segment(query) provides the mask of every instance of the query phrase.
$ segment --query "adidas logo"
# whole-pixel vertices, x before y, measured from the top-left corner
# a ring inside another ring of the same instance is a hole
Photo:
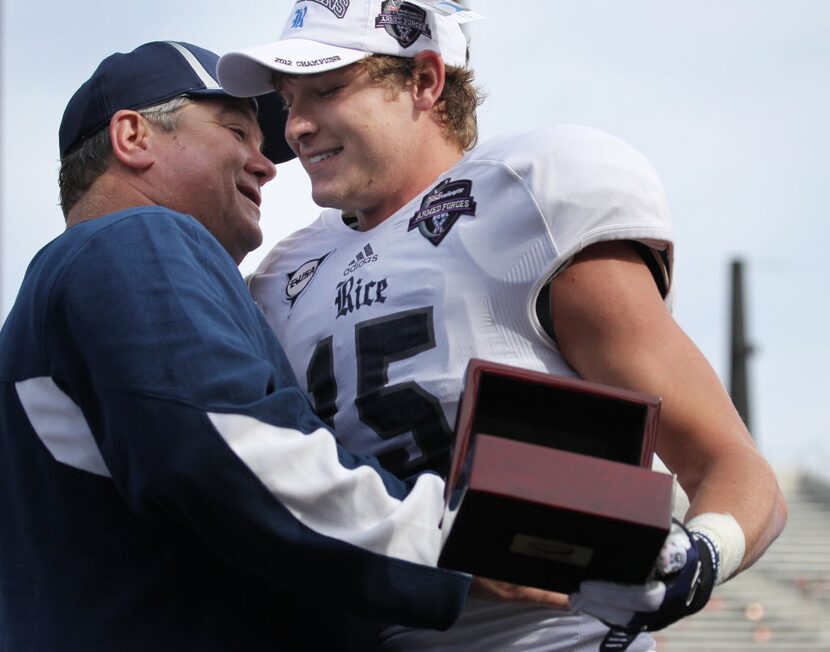
[[[357,253],[343,272],[343,276],[347,276],[356,272],[360,268],[370,263],[377,261],[378,257],[374,252],[370,244],[366,244],[361,251]]]

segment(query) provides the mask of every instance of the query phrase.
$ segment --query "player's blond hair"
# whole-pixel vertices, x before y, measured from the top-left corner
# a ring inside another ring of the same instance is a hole
[[[97,178],[107,170],[112,159],[112,144],[107,126],[85,140],[72,151],[61,159],[59,178],[60,206],[66,219],[71,209],[90,188]],[[195,100],[181,96],[155,105],[138,110],[143,117],[166,132],[175,131],[179,121],[178,110]]]
[[[478,139],[476,109],[484,101],[484,95],[474,84],[474,72],[466,67],[446,66],[445,85],[437,104],[436,109],[447,137],[466,151],[474,147]],[[374,54],[361,60],[356,64],[363,67],[373,81],[386,85],[395,90],[402,90],[407,87],[418,83],[421,72],[418,60],[413,58]]]
[[[484,95],[474,84],[474,72],[467,67],[447,66],[444,88],[435,108],[447,138],[466,151],[474,147],[478,139],[476,109],[484,101]],[[374,82],[381,84],[394,91],[400,91],[418,82],[421,72],[418,61],[413,58],[373,54],[352,65],[363,67]],[[279,93],[284,79],[291,79],[293,75],[274,71],[271,82]]]

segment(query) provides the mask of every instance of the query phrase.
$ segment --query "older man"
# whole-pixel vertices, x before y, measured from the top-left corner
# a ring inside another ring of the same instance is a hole
[[[235,264],[260,243],[260,188],[276,176],[273,161],[292,156],[281,136],[264,140],[253,101],[229,97],[215,80],[216,54],[186,43],[154,42],[106,59],[69,101],[60,129],[61,201],[69,228],[34,257],[0,338],[0,650],[244,650],[361,649],[354,635],[363,618],[431,627],[448,627],[458,615],[469,583],[465,576],[436,569],[444,482],[435,474],[407,484],[382,471],[375,461],[345,453],[312,412],[280,348],[249,295]],[[271,124],[283,119],[264,110],[261,118]]]

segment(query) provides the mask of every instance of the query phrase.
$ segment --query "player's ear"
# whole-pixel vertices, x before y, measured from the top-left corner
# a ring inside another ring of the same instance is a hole
[[[143,169],[150,167],[154,161],[154,157],[151,147],[152,128],[149,122],[137,112],[132,110],[119,110],[113,116],[108,127],[113,154],[119,162],[130,168]]]
[[[445,85],[445,68],[443,60],[439,54],[433,51],[422,51],[415,56],[415,79],[412,90],[415,107],[421,110],[430,110],[438,101]]]

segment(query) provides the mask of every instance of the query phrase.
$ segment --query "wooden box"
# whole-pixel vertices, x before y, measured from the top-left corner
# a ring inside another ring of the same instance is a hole
[[[638,583],[646,580],[670,528],[674,478],[650,469],[656,439],[660,400],[653,396],[480,360],[470,361],[458,417],[446,499],[445,528],[449,529],[438,565],[485,577],[564,592],[573,592],[584,578]]]

